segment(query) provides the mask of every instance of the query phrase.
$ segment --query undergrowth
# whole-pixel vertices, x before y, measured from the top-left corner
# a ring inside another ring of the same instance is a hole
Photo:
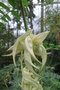
[[[21,86],[20,85],[22,78],[21,72],[19,68],[20,68],[19,64],[17,68],[14,68],[14,64],[11,64],[7,66],[0,70],[0,90],[21,90]],[[47,70],[46,70],[42,72],[41,79],[40,81],[42,85],[44,90],[60,90],[60,75],[58,75],[55,73],[51,71]]]

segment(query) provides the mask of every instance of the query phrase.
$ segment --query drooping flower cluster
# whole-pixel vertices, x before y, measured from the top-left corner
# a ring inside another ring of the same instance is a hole
[[[13,56],[13,60],[15,67],[16,65],[15,56],[19,53],[20,53],[20,57],[19,60],[21,65],[22,75],[22,80],[21,84],[22,90],[43,90],[43,89],[40,83],[39,82],[38,78],[38,74],[35,70],[35,69],[39,70],[40,69],[42,70],[46,62],[47,58],[47,53],[45,47],[43,45],[43,41],[46,37],[48,35],[49,31],[44,32],[36,35],[32,34],[32,30],[27,31],[24,35],[23,35],[18,38],[13,46],[12,46],[7,50],[12,50],[12,53],[8,55],[12,55]],[[41,56],[42,60],[42,62],[37,59],[36,55],[37,55]],[[40,68],[38,67],[39,66],[35,65],[34,61],[35,62],[40,64]],[[23,66],[23,65],[23,60],[25,64],[25,66]]]

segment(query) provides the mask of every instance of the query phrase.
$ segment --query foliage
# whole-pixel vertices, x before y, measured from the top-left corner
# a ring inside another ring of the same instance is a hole
[[[21,83],[21,72],[17,69],[19,68],[15,68],[14,70],[14,65],[12,64],[9,65],[0,70],[0,78],[1,76],[0,81],[0,89],[2,90],[6,90],[4,89],[8,90],[12,90],[10,89],[16,90],[20,89],[20,84],[18,83]],[[19,64],[18,67],[20,67]]]
[[[58,68],[60,64],[60,45],[58,45],[56,44],[56,40],[54,38],[53,34],[51,35],[51,32],[50,35],[47,37],[47,39],[44,41],[44,46],[45,46],[45,48],[47,49],[47,52],[48,52],[48,58],[47,58],[47,62],[46,65],[51,66],[51,67],[54,67],[54,71],[56,71],[57,68],[57,73],[60,73],[59,71],[59,68]],[[51,35],[51,36],[50,35]]]
[[[9,17],[9,15],[5,14],[5,12],[2,9],[0,11],[1,14],[2,14],[2,17],[0,19],[2,19],[3,21],[8,22],[7,19],[10,21],[11,21],[11,18]],[[4,3],[0,2],[0,7],[1,7],[7,10],[8,12],[10,10],[9,7],[4,4]],[[6,19],[6,18],[8,18]]]
[[[46,61],[48,61],[48,65],[54,66],[55,68],[55,70],[58,66],[59,64],[60,66],[60,38],[59,40],[60,36],[59,31],[57,29],[55,33],[55,30],[51,30],[49,35],[44,42],[44,46],[46,47],[48,52],[50,52],[48,56],[48,60]],[[51,28],[53,28],[52,26]],[[59,70],[59,68],[57,69]],[[60,73],[59,71],[58,74],[59,73]],[[56,29],[56,28],[55,27],[55,29]],[[58,33],[58,34],[57,35],[57,33]],[[50,64],[49,65],[49,63],[50,63]],[[56,66],[57,66],[57,67],[56,68]]]
[[[0,23],[0,48],[4,48],[5,47],[6,49],[8,41],[9,38],[9,42],[14,43],[12,42],[14,39],[13,32],[9,29],[10,30],[6,30],[6,26],[2,23]],[[9,32],[9,37],[8,35]]]
[[[10,57],[8,62],[8,57],[4,57],[1,55],[5,54],[8,47],[13,44],[14,39],[13,32],[9,29],[10,30],[6,30],[6,26],[2,23],[0,23],[0,68],[4,66],[6,63],[6,65],[11,62],[12,62],[11,57]]]
[[[3,20],[3,21],[8,23],[8,21],[11,21],[11,17],[6,13],[10,12],[12,12],[10,13],[18,19],[19,19],[19,16],[16,11],[12,10],[10,10],[10,7],[1,2],[0,3],[0,9],[1,7],[0,12],[1,16],[2,15],[0,19]],[[18,17],[17,18],[17,16],[18,16]]]
[[[50,4],[52,5],[46,5],[46,19],[45,17],[46,22],[45,20],[46,29],[50,30],[50,33],[46,40],[45,46],[49,49],[48,50],[50,53],[48,57],[48,59],[47,62],[48,60],[47,65],[53,66],[55,69],[54,71],[57,72],[59,75],[60,73],[59,67],[60,63],[60,15],[59,6],[57,3],[55,8],[54,5],[55,4]],[[58,71],[56,71],[56,70],[57,70]]]
[[[44,89],[45,90],[59,90],[60,88],[60,76],[56,74],[55,73],[48,70],[42,73],[42,81]]]
[[[45,0],[46,4],[49,5],[47,4],[52,4],[54,0]]]
[[[16,22],[17,24],[17,28],[18,30],[21,29],[21,25],[22,23],[21,18],[23,18],[23,20],[26,32],[28,30],[28,26],[27,21],[30,22],[31,22],[31,27],[30,25],[31,29],[33,26],[32,22],[32,18],[36,17],[35,16],[35,14],[33,12],[33,5],[32,7],[33,3],[33,2],[26,0],[14,0],[14,2],[11,1],[13,0],[8,0],[8,5],[10,6],[8,6],[1,2],[2,4],[2,6],[0,4],[0,7],[3,7],[1,9],[0,13],[2,14],[1,19],[1,21],[3,21],[7,23],[12,20],[12,18],[10,17],[11,16],[6,14],[11,13],[11,15],[13,15],[13,22]],[[28,18],[26,21],[26,16]],[[10,8],[11,8],[11,9],[10,10]],[[30,19],[30,20],[29,21],[29,19]],[[18,37],[18,34],[17,35]]]
[[[57,6],[55,9],[50,6],[46,6],[46,19],[45,19],[46,29],[49,29],[51,32],[50,32],[50,38],[51,40],[50,41],[55,44],[60,45],[59,41],[60,42],[60,12]],[[52,42],[51,40],[53,40]],[[52,39],[51,36],[52,36]],[[55,42],[54,42],[55,41]]]
[[[27,27],[27,23],[25,18],[25,14],[26,12],[25,11],[28,11],[26,9],[29,4],[29,2],[27,0],[18,0],[18,1],[17,0],[14,0],[14,2],[12,2],[12,0],[8,0],[9,4],[13,7],[14,10],[14,12],[11,13],[14,14],[15,13],[15,15],[19,22],[20,17],[19,17],[19,19],[18,19],[18,16],[21,16],[22,15],[23,18],[24,24],[25,25],[25,29],[27,31],[28,27]],[[15,10],[17,11],[17,13],[15,13]],[[26,8],[25,7],[26,7]],[[24,9],[25,9],[25,10]]]
[[[14,1],[13,3],[12,0],[8,0],[9,4],[15,8],[17,7],[18,9],[18,6],[19,6],[20,9],[20,5],[18,5],[16,5],[16,3],[20,4],[20,1],[18,0],[19,1],[15,0]],[[29,4],[28,0],[22,0],[23,6],[25,5],[26,6],[30,5]]]
[[[7,66],[0,70],[0,89],[3,90],[9,90],[13,89],[14,90],[21,90],[21,86],[20,86],[22,78],[20,69],[20,65],[18,64],[17,63],[17,68],[14,67],[14,64],[11,64]],[[43,87],[43,90],[59,90],[60,88],[60,75],[58,75],[48,69],[44,69],[46,70],[42,72],[41,77],[39,80]]]

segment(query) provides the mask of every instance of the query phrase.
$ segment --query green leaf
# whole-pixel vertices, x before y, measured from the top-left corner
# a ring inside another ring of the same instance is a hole
[[[0,22],[0,26],[6,26],[1,22]]]
[[[10,16],[6,14],[5,16],[10,22],[11,20]]]
[[[48,45],[52,48],[56,47],[55,46],[53,43],[51,43]]]
[[[15,5],[15,1],[17,0],[8,0],[9,4],[14,7]]]
[[[59,50],[60,50],[60,45],[56,45],[55,48]]]
[[[24,5],[28,6],[29,4],[30,3],[26,0],[22,0],[23,7]]]
[[[0,13],[4,15],[4,12],[1,10],[0,9]]]
[[[8,11],[10,10],[8,6],[1,2],[0,3],[0,7],[2,7]]]
[[[48,4],[52,4],[54,0],[46,0],[44,1]]]
[[[4,18],[6,17],[2,17],[1,19],[6,22],[9,22]]]
[[[10,16],[6,14],[1,10],[0,9],[0,13],[4,15],[3,16],[9,20],[10,22],[11,20]]]
[[[11,12],[16,18],[16,19],[20,20],[18,19],[20,18],[16,11],[12,10]]]

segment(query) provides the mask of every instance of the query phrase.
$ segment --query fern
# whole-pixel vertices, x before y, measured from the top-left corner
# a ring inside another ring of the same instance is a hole
[[[60,90],[60,75],[55,74],[54,72],[48,71],[47,72],[43,72],[42,75],[42,79],[44,90]]]

